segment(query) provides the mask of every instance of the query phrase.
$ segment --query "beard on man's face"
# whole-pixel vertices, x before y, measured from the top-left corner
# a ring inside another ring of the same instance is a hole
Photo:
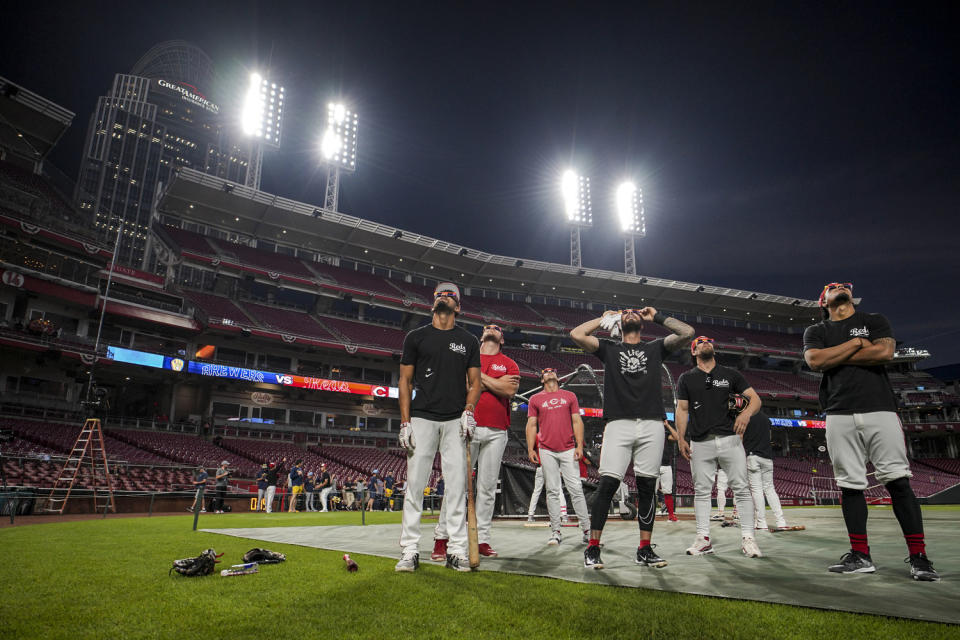
[[[714,359],[715,353],[713,346],[708,344],[709,345],[704,345],[699,348],[696,356],[703,360],[708,361]]]
[[[642,329],[643,323],[638,317],[634,316],[629,316],[629,320],[625,319],[622,323],[622,332],[625,333],[639,331]]]
[[[481,339],[482,342],[490,341],[496,344],[500,344],[500,340],[501,338],[499,334],[495,333],[484,333]]]
[[[832,304],[838,305],[843,304],[847,304],[853,301],[848,291],[841,290],[833,297]]]
[[[453,313],[456,303],[451,301],[452,302],[446,302],[447,298],[437,298],[434,303],[433,312],[438,313]]]

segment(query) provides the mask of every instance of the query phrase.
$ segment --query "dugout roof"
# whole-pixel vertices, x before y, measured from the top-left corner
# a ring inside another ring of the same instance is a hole
[[[5,78],[0,75],[0,147],[15,155],[32,162],[41,162],[56,144],[72,122],[75,114]]]

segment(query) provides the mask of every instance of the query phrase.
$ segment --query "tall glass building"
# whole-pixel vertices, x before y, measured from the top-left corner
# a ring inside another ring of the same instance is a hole
[[[151,269],[150,230],[152,207],[159,189],[179,167],[188,167],[240,183],[246,182],[250,153],[216,99],[206,92],[215,91],[215,79],[212,61],[201,49],[184,41],[168,41],[155,46],[142,57],[128,74],[117,74],[108,93],[99,98],[88,128],[75,195],[77,206],[90,213],[92,225],[105,240],[113,240],[122,224],[121,242],[117,258],[120,263],[142,269]]]

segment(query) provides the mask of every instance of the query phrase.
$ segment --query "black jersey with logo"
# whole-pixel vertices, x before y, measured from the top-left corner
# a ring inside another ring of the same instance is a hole
[[[663,420],[665,416],[662,393],[661,363],[668,352],[663,339],[637,344],[626,344],[598,338],[599,346],[595,354],[604,364],[604,420],[609,421],[623,419],[642,419]]]
[[[819,397],[821,409],[828,414],[848,414],[881,411],[896,411],[897,405],[884,365],[870,365],[842,364],[823,372],[820,384]],[[883,315],[856,311],[849,317],[840,321],[825,320],[807,328],[804,334],[804,350],[829,348],[844,343],[855,337],[863,338],[871,342],[880,338],[893,338],[893,331],[888,321]]]
[[[472,334],[458,325],[448,330],[437,329],[432,324],[423,326],[408,333],[404,340],[401,365],[414,365],[414,396],[411,406],[411,416],[437,421],[451,420],[459,417],[465,409],[467,390],[467,369],[481,366],[478,339]]]
[[[696,367],[682,374],[677,383],[677,399],[689,401],[689,417],[686,433],[692,441],[701,441],[710,436],[719,436],[734,435],[733,425],[734,419],[728,409],[728,401],[730,393],[742,393],[750,387],[742,374],[735,370],[716,364],[709,374]]]

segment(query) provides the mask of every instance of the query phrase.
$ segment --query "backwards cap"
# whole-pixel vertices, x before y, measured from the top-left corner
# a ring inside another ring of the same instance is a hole
[[[460,302],[461,294],[458,286],[451,282],[440,282],[436,287],[434,291],[435,297],[437,294],[442,292],[453,293],[458,303]]]

